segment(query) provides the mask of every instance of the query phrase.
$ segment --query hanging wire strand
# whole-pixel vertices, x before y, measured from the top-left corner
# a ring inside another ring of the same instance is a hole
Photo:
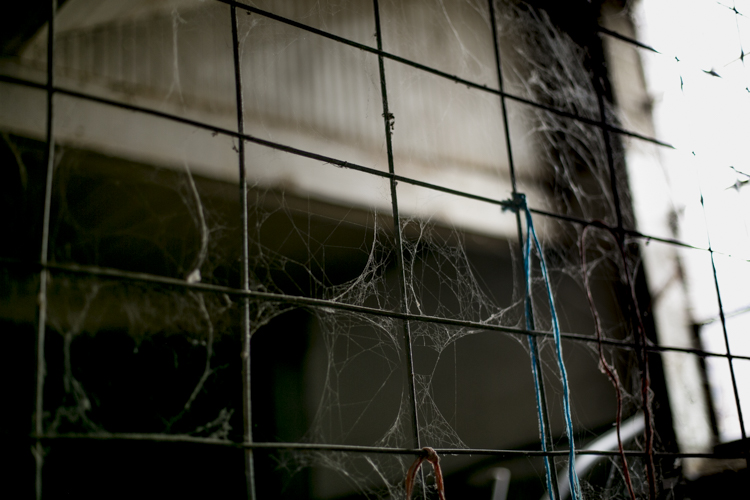
[[[627,489],[632,500],[636,500],[636,497],[621,436],[622,416],[623,399],[621,383],[616,369],[607,361],[603,348],[601,322],[591,291],[589,280],[586,252],[586,236],[591,226],[588,226],[583,229],[580,239],[580,252],[582,271],[585,289],[591,313],[594,319],[594,323],[599,357],[599,369],[607,375],[615,389],[617,406],[616,413],[616,429],[618,444],[618,449],[623,465],[623,473]]]
[[[556,356],[563,390],[563,403],[566,431],[569,442],[568,465],[568,477],[573,500],[582,499],[580,484],[575,468],[575,452],[574,435],[570,403],[570,393],[566,368],[563,357],[559,322],[557,315],[544,253],[535,230],[531,213],[526,206],[526,198],[524,194],[518,193],[514,200],[519,211],[523,210],[525,214],[527,232],[524,247],[524,267],[526,287],[526,295],[525,300],[527,304],[531,304],[531,250],[532,244],[536,249],[542,276],[545,286],[551,317]],[[548,492],[553,490],[550,484]]]
[[[545,384],[542,375],[542,366],[538,351],[537,337],[530,335],[526,338],[529,350],[532,375],[535,391],[535,397],[541,446],[545,452],[553,449],[553,443],[551,434],[548,430],[550,426]],[[494,9],[494,0],[488,0],[493,40],[493,45],[500,95],[504,134],[513,199],[519,195],[508,116],[505,88],[497,29],[496,15]],[[551,499],[559,499],[557,472],[549,456],[543,458],[547,485],[547,490]],[[514,210],[519,250],[523,253],[523,231],[520,210]],[[526,329],[532,330],[535,328],[534,321],[533,306],[530,300],[525,302]],[[529,284],[526,280],[524,284],[527,295]]]

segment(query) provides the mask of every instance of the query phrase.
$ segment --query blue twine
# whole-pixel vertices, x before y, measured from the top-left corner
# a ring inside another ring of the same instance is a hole
[[[559,323],[554,303],[549,277],[543,251],[535,230],[530,210],[527,205],[525,194],[516,193],[512,208],[524,210],[526,218],[527,234],[524,246],[524,266],[526,286],[525,294],[526,316],[526,324],[528,329],[532,329],[531,318],[531,246],[532,238],[539,257],[541,271],[545,284],[551,315],[556,354],[563,387],[563,401],[566,430],[569,440],[569,452],[568,473],[571,490],[572,500],[578,500],[582,498],[578,476],[575,471],[575,448],[574,443],[567,372],[563,361],[561,339]],[[542,448],[546,453],[546,433],[543,415],[541,409],[541,394],[536,354],[531,336],[529,342],[534,380],[542,441]],[[545,467],[547,475],[548,490],[552,499],[552,485],[549,458],[545,456]]]
[[[531,356],[531,363],[535,389],[537,407],[542,449],[543,452],[547,453],[547,441],[545,423],[542,408],[540,384],[539,380],[540,376],[537,369],[537,362],[536,351],[531,335],[528,340]],[[544,464],[546,473],[547,487],[550,494],[550,498],[553,498],[552,491],[552,478],[550,460],[550,456],[544,455]],[[526,319],[528,329],[531,329],[529,315]]]

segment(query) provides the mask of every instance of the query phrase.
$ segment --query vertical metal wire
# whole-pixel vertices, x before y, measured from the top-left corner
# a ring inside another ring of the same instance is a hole
[[[638,332],[635,336],[635,341],[637,346],[636,353],[640,371],[642,408],[645,422],[644,431],[647,455],[646,460],[646,467],[649,489],[649,498],[655,499],[657,494],[656,475],[653,452],[654,431],[651,404],[650,374],[646,335],[640,315],[634,288],[629,291],[633,298],[633,313],[637,316],[636,325]],[[599,71],[595,69],[592,75],[593,83],[597,99],[599,115],[599,125],[604,143],[616,218],[616,227],[613,232],[622,255],[624,272],[629,275],[625,250],[625,233],[621,199],[618,186],[618,178],[614,158],[611,135],[608,126],[604,96],[604,90]],[[628,277],[628,283],[632,289],[634,285]]]
[[[715,263],[713,251],[709,240],[709,249],[711,260],[713,274],[719,308],[719,312],[725,344],[732,383],[733,391],[738,414],[738,418],[740,426],[741,437],[744,441],[747,437],[747,434],[742,411],[740,398],[734,368],[733,357],[730,349],[726,322]],[[740,51],[740,58],[743,68],[745,67],[745,54],[740,31],[738,18],[741,14],[736,7],[736,1],[732,1],[732,10],[734,13]],[[747,466],[750,467],[750,456],[746,461]],[[701,202],[703,206],[703,199],[701,196]]]
[[[714,258],[714,251],[709,246],[714,281],[719,309],[719,313],[723,334],[727,355],[727,359],[729,366],[733,390],[738,416],[740,426],[741,436],[743,440],[747,438],[746,427],[745,429],[744,421],[738,389],[736,377],[733,364],[734,357],[731,353],[728,336],[725,313],[724,312],[720,289]]]
[[[35,435],[39,436],[44,433],[44,385],[46,372],[45,353],[45,344],[47,305],[47,290],[49,275],[46,266],[48,262],[50,220],[52,197],[52,188],[55,158],[54,125],[54,39],[55,33],[54,24],[57,7],[57,0],[51,0],[49,6],[49,12],[47,50],[47,78],[46,139],[47,145],[45,163],[47,168],[46,177],[40,261],[41,266],[40,279],[40,288],[38,300],[39,309],[36,344],[37,363],[36,384],[36,396],[34,420]],[[36,466],[35,471],[35,491],[37,500],[42,500],[42,482],[44,451],[41,441],[37,436],[33,451]]]
[[[244,442],[249,444],[253,442],[252,430],[251,365],[251,339],[249,298],[245,296],[242,300],[241,323],[242,349],[243,424]],[[242,233],[241,278],[242,291],[249,291],[249,241],[247,184],[245,162],[245,144],[243,138],[238,138],[239,184]],[[239,135],[244,135],[244,111],[239,39],[238,33],[239,29],[236,6],[232,5],[231,9],[232,38],[236,96],[237,126]],[[255,490],[254,457],[252,447],[245,447],[245,468],[247,492],[247,497],[251,500],[256,499]]]
[[[719,314],[727,356],[727,360],[729,367],[736,407],[740,426],[741,436],[743,440],[747,438],[747,436],[738,388],[733,362],[734,358],[731,352],[726,322],[726,318],[723,306],[717,272],[715,264],[714,253],[711,242],[710,235],[707,233],[708,243],[708,249],[710,257],[714,282],[719,310]],[[705,214],[705,207],[702,193],[700,201]]]
[[[373,0],[373,6],[375,22],[381,90],[384,127],[387,151],[389,173],[391,174],[390,181],[390,189],[392,205],[392,212],[397,261],[397,269],[399,284],[399,304],[401,313],[409,313],[402,239],[402,231],[398,205],[397,188],[397,182],[394,177],[395,173],[392,142],[391,136],[394,117],[389,110],[384,62],[382,54],[382,34],[378,0]],[[410,322],[406,319],[402,321],[404,332],[404,343],[407,366],[409,389],[412,407],[412,426],[417,449],[422,447],[418,418],[418,411],[413,356],[412,352]],[[423,498],[426,492],[423,487]]]
[[[512,191],[513,200],[516,200],[519,194],[513,157],[504,87],[501,57],[498,40],[497,21],[494,6],[494,0],[488,0],[495,61],[497,72],[506,147]],[[542,451],[552,451],[554,447],[550,432],[544,432],[544,429],[551,429],[541,361],[536,337],[529,335],[528,340],[532,365],[532,374],[538,392],[540,419],[539,425],[542,430]],[[559,498],[557,474],[553,461],[546,455],[544,459],[550,478],[550,498],[554,500]],[[524,255],[522,224],[520,210],[515,210],[518,241],[520,255]],[[535,329],[532,302],[528,301],[525,305],[525,313],[531,329]],[[526,279],[523,285],[527,286]]]
[[[593,76],[595,91],[597,95],[598,109],[600,117],[599,123],[605,147],[607,163],[610,177],[610,183],[616,215],[616,221],[617,233],[623,235],[623,219],[621,201],[617,184],[617,178],[613,152],[610,133],[607,128],[606,111],[603,94],[604,91],[600,82],[599,83],[598,75],[594,74]]]

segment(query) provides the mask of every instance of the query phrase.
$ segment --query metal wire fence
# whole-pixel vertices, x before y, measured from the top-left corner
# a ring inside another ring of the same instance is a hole
[[[533,206],[527,209],[535,218],[557,220],[582,229],[590,226],[610,233],[621,250],[634,241],[644,244],[654,242],[708,254],[711,260],[720,322],[723,329],[726,352],[714,352],[698,347],[662,345],[646,332],[626,338],[599,338],[583,332],[559,332],[561,340],[592,346],[603,345],[636,354],[639,380],[647,379],[649,359],[664,352],[675,352],[703,359],[727,360],[743,440],[747,439],[735,366],[736,361],[750,361],[750,356],[732,353],[712,249],[663,235],[646,234],[630,224],[623,214],[623,172],[616,164],[617,149],[625,138],[669,149],[674,147],[661,140],[622,127],[609,118],[605,103],[611,100],[598,77],[593,79],[598,103],[598,118],[582,115],[507,90],[495,11],[503,6],[490,0],[486,6],[491,22],[497,87],[488,86],[384,50],[379,0],[372,4],[375,45],[364,44],[242,2],[227,0],[215,0],[229,8],[235,91],[236,128],[226,128],[163,111],[58,85],[55,67],[57,1],[50,0],[46,56],[46,83],[3,73],[1,83],[40,90],[46,94],[46,173],[41,243],[37,258],[4,258],[3,267],[28,270],[39,278],[36,344],[36,396],[32,439],[36,466],[36,498],[44,498],[45,450],[61,442],[110,441],[182,443],[244,450],[247,498],[264,497],[264,492],[256,492],[254,455],[263,450],[404,456],[408,460],[425,455],[425,446],[432,446],[439,456],[477,456],[511,459],[515,457],[566,458],[570,452],[549,434],[542,434],[541,449],[498,449],[486,447],[438,447],[424,438],[412,350],[414,345],[414,324],[428,324],[507,334],[527,342],[538,372],[545,370],[538,352],[540,342],[554,338],[556,333],[536,328],[530,298],[525,307],[529,328],[456,317],[415,313],[409,302],[408,266],[403,231],[405,217],[400,211],[398,184],[404,184],[475,201],[515,212],[520,256],[524,253],[524,234],[529,230],[517,201],[521,194],[514,157],[508,103],[553,114],[562,120],[583,124],[596,130],[604,144],[615,210],[614,224]],[[54,124],[61,96],[186,125],[233,140],[236,145],[236,172],[241,230],[240,283],[236,285],[213,284],[115,268],[51,260],[51,220],[56,209],[53,193],[58,151]],[[240,306],[241,350],[242,440],[164,434],[112,432],[51,432],[46,422],[45,396],[47,353],[50,280],[53,275],[78,276],[159,287],[182,294],[191,293],[225,295]],[[404,349],[402,369],[408,374],[408,409],[411,447],[349,445],[320,442],[259,442],[253,439],[253,419],[265,409],[252,406],[253,311],[254,303],[358,314],[399,321]],[[246,146],[251,144],[385,180],[389,188],[390,211],[393,227],[397,306],[392,309],[259,289],[253,286],[252,237],[247,185],[253,181],[247,170]],[[238,16],[251,14],[376,56],[378,65],[377,83],[382,104],[382,134],[387,157],[387,169],[380,169],[248,134],[243,109],[242,29]],[[511,196],[491,197],[399,174],[393,143],[393,109],[389,107],[390,83],[386,62],[401,65],[497,98],[501,105]],[[747,458],[747,450],[719,448],[695,453],[643,445],[640,449],[600,450],[577,446],[575,456],[629,457],[657,462],[685,458]],[[596,24],[583,29],[603,38],[612,37],[641,51],[657,50],[630,37]],[[539,378],[537,387],[542,429],[550,426],[544,380]],[[650,498],[657,498],[660,479],[654,470],[649,471]],[[650,416],[650,388],[645,384],[640,410]],[[653,432],[651,418],[647,416],[646,433]],[[450,475],[446,487],[450,495]],[[630,315],[637,314],[629,305]]]

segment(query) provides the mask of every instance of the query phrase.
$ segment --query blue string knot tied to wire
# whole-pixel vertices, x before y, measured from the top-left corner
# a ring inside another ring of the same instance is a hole
[[[550,311],[555,349],[563,390],[563,402],[566,431],[569,441],[568,478],[571,486],[571,495],[573,500],[582,500],[582,496],[578,477],[575,470],[575,450],[572,420],[570,406],[570,394],[566,370],[563,358],[560,329],[547,267],[543,251],[535,230],[531,213],[528,207],[525,194],[521,193],[514,193],[513,199],[504,203],[504,209],[525,213],[526,229],[526,236],[523,247],[524,261],[526,326],[528,330],[533,330],[533,310],[531,306],[531,254],[532,242],[538,255],[542,277],[545,284]],[[543,451],[547,451],[547,439],[545,427],[545,420],[542,410],[542,400],[536,350],[531,334],[529,340],[531,353],[532,369],[535,387],[542,445]],[[549,495],[553,499],[553,491],[551,471],[549,456],[545,456],[545,465]]]

